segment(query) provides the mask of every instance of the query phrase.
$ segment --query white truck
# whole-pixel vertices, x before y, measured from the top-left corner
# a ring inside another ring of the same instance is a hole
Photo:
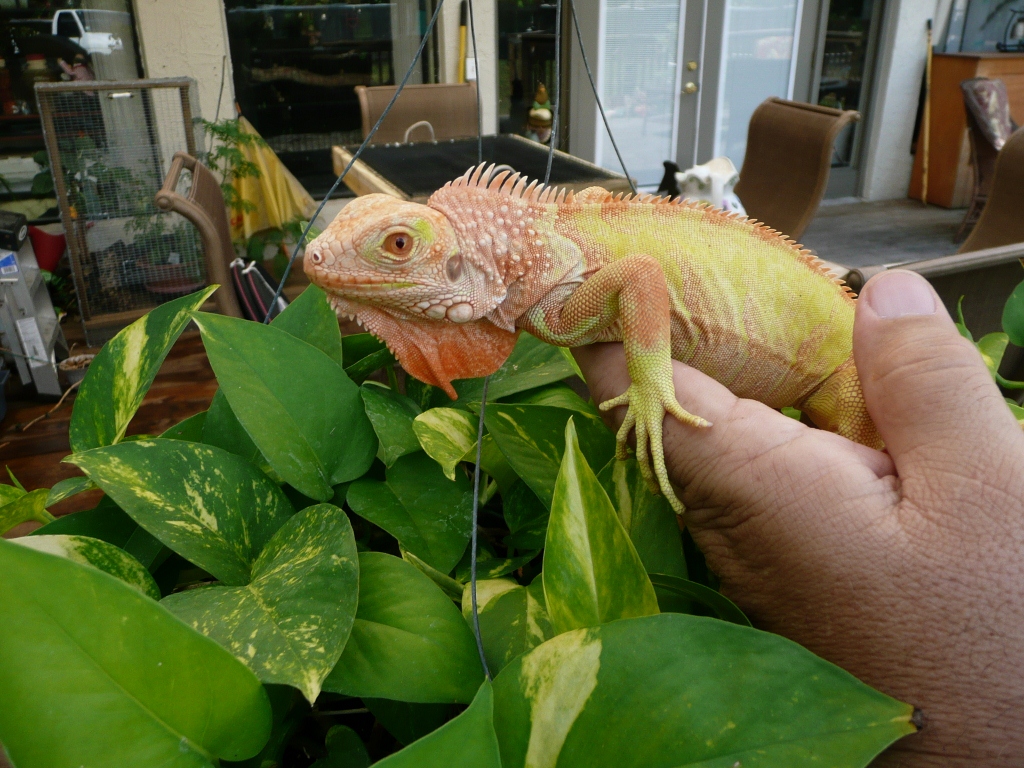
[[[130,25],[130,17],[128,13],[113,11],[72,9],[74,10],[58,10],[54,15],[51,26],[51,35],[68,38],[90,54],[109,55],[115,51],[123,50],[124,44],[121,38],[109,32],[97,31],[103,28],[111,29],[126,22]]]

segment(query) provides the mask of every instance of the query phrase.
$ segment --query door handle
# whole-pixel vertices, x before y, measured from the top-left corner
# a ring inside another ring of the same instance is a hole
[[[686,94],[695,94],[698,90],[698,85],[692,81],[686,83],[682,91]]]

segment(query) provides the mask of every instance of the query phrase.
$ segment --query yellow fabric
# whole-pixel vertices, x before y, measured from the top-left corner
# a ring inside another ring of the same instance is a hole
[[[295,177],[284,165],[270,147],[262,143],[239,147],[245,157],[259,168],[260,176],[235,179],[234,186],[241,199],[253,202],[255,210],[241,213],[232,211],[231,226],[233,239],[248,239],[253,233],[272,228],[281,228],[286,224],[297,219],[308,219],[317,204]],[[260,135],[246,118],[240,116],[239,125],[242,131],[255,135]]]

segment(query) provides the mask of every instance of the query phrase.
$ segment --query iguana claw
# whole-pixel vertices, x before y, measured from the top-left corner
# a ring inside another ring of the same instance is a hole
[[[628,405],[628,410],[617,434],[616,459],[621,460],[628,458],[627,442],[630,431],[636,430],[636,456],[641,474],[653,493],[663,493],[675,512],[682,515],[684,507],[675,494],[668,477],[664,454],[663,437],[663,422],[665,414],[669,413],[683,423],[700,428],[711,427],[710,422],[683,409],[669,386],[665,392],[662,387],[644,387],[633,382],[625,393],[599,404],[600,410],[605,411],[621,405]]]

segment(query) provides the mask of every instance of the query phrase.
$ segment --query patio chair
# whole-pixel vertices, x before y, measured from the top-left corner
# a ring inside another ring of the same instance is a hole
[[[208,282],[221,285],[212,298],[222,314],[238,317],[244,316],[233,288],[229,265],[235,254],[231,239],[229,219],[219,182],[209,169],[191,155],[178,151],[173,156],[171,166],[160,191],[155,196],[155,204],[163,210],[177,212],[193,224],[199,231],[202,242]],[[191,172],[192,183],[186,197],[176,191],[183,167]]]
[[[984,207],[972,232],[960,248],[958,254],[1017,243],[1024,242],[1024,128],[1017,130],[1008,138],[996,157],[990,186]]]
[[[1017,127],[1011,116],[1006,85],[1002,80],[980,77],[964,80],[961,84],[966,114],[974,179],[972,198],[967,212],[953,241],[960,242],[967,236],[980,217],[990,190],[995,169],[997,155]]]
[[[475,137],[478,131],[475,82],[460,84],[437,84],[407,85],[404,89],[373,138],[372,144],[403,143],[413,140],[442,140]],[[360,104],[362,123],[362,134],[365,138],[380,117],[396,91],[396,86],[356,86],[355,91]]]
[[[748,215],[794,239],[799,238],[814,216],[824,195],[830,172],[834,141],[841,130],[849,124],[860,119],[860,114],[853,110],[840,110],[775,98],[769,98],[758,106],[750,120],[745,158],[735,190]]]

